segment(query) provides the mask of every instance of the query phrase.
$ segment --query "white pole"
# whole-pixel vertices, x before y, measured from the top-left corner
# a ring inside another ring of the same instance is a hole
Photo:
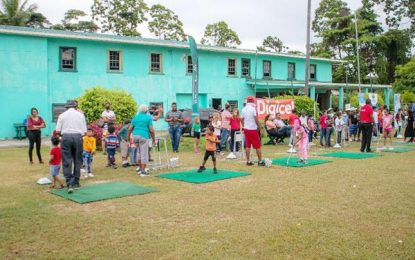
[[[357,21],[356,11],[354,14],[355,22],[355,30],[356,46],[357,62],[358,76],[358,80],[359,94],[361,91],[361,83],[360,66],[359,48],[358,34]]]
[[[307,15],[307,26],[306,35],[307,37],[306,42],[307,40],[306,47],[306,55],[305,74],[305,80],[304,95],[307,96],[309,95],[309,77],[310,57],[310,37],[311,17],[311,0],[308,0]]]

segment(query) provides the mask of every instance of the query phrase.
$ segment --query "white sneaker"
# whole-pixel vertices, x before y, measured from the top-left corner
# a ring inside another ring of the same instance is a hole
[[[141,171],[140,167],[137,167],[136,170],[137,173]]]
[[[237,158],[235,154],[232,152],[225,158],[228,159],[236,159]]]
[[[390,147],[387,149],[391,150],[394,150],[394,147]]]
[[[402,139],[404,137],[402,135],[398,135],[397,137],[398,139]]]
[[[388,148],[384,146],[384,147],[379,148],[382,150],[386,150]]]
[[[82,174],[86,174],[86,170],[82,168],[81,167],[81,172]]]
[[[92,173],[88,173],[87,176],[91,178],[95,177],[94,176]]]
[[[340,148],[342,147],[338,144],[336,144],[332,147],[335,148]]]
[[[150,174],[146,171],[144,171],[140,173],[140,177],[148,177],[149,175]]]

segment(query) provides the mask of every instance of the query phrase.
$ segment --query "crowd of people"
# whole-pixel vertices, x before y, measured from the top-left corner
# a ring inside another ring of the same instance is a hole
[[[373,107],[368,99],[358,113],[356,107],[344,111],[329,109],[322,112],[318,121],[311,115],[302,110],[299,117],[295,107],[285,123],[279,113],[266,115],[263,128],[274,143],[284,142],[284,138],[289,137],[290,152],[295,151],[294,147],[299,146],[299,163],[307,163],[308,151],[320,132],[319,142],[322,147],[340,148],[347,142],[361,142],[360,152],[372,152],[371,143],[373,138],[383,138],[383,149],[393,149],[392,137],[402,138],[406,142],[414,142],[414,116],[415,104],[410,104],[407,109],[400,109],[393,114],[386,106]],[[217,173],[216,157],[224,155],[225,150],[234,153],[242,149],[235,138],[243,133],[247,166],[255,165],[251,158],[251,148],[256,151],[259,166],[265,166],[266,162],[262,159],[261,140],[263,133],[255,105],[255,98],[249,96],[241,112],[226,102],[224,109],[219,108],[209,116],[207,125],[203,130],[199,116],[194,118],[192,128],[194,139],[194,152],[200,154],[200,140],[202,131],[205,130],[205,151],[202,163],[197,172],[206,171],[205,165],[210,157],[213,162],[213,173]],[[92,164],[97,147],[97,142],[93,128],[88,127],[84,114],[79,108],[76,101],[68,101],[65,106],[67,110],[58,117],[56,128],[51,140],[52,146],[50,153],[50,173],[53,180],[52,188],[63,188],[64,184],[59,175],[61,164],[69,193],[80,187],[80,177],[89,178],[94,177]],[[163,113],[162,108],[151,106],[141,105],[137,114],[130,120],[125,120],[120,130],[115,128],[116,114],[111,109],[111,104],[107,101],[98,124],[102,129],[102,149],[107,158],[107,167],[117,169],[116,154],[119,147],[121,152],[122,167],[137,166],[136,171],[142,177],[149,176],[147,166],[151,159],[151,148],[156,142],[153,122],[157,121]],[[29,160],[33,165],[33,150],[35,146],[39,162],[43,163],[40,150],[41,144],[41,129],[46,127],[44,120],[40,117],[36,108],[31,108],[31,114],[27,120],[27,133],[29,141]],[[177,103],[171,103],[171,109],[165,116],[174,154],[179,152],[182,127],[184,120],[182,112],[177,109]],[[333,135],[335,144],[331,145]],[[390,144],[387,148],[387,139]]]

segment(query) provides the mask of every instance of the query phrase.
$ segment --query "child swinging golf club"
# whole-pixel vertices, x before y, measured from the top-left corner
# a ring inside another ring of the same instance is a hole
[[[206,136],[205,134],[206,142],[206,149],[202,166],[199,167],[198,172],[200,173],[206,170],[205,165],[209,157],[212,157],[213,164],[214,168],[213,170],[214,174],[217,174],[216,161],[216,145],[220,142],[218,138],[214,133],[215,128],[211,125],[208,125],[206,129]]]

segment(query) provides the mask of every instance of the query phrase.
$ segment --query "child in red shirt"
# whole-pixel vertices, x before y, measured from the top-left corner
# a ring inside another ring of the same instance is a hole
[[[49,162],[50,166],[50,174],[53,180],[53,184],[52,184],[51,188],[56,188],[59,182],[60,188],[64,188],[64,186],[63,182],[59,176],[60,169],[61,163],[61,150],[59,146],[59,137],[57,136],[53,136],[51,140],[52,144],[52,149],[51,147],[50,153],[51,157]]]

